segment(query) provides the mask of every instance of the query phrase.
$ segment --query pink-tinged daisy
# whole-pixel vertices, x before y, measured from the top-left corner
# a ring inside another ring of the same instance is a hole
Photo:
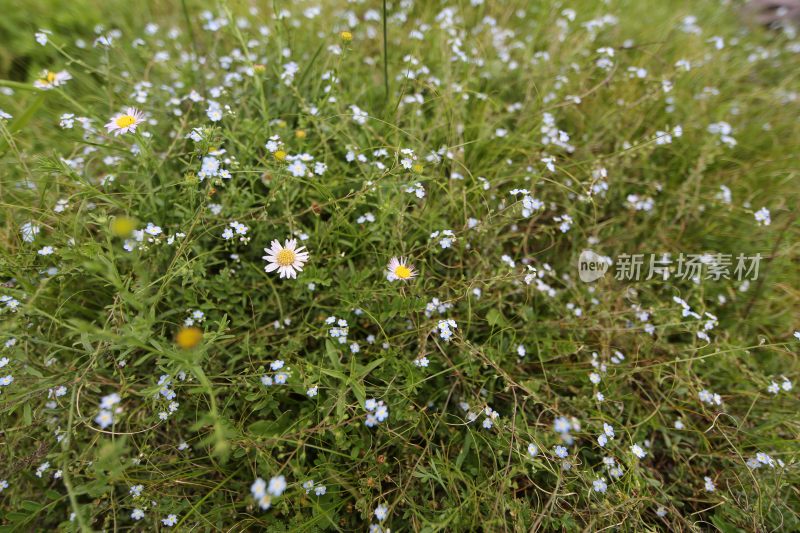
[[[266,255],[261,257],[269,263],[265,267],[265,271],[269,273],[278,270],[281,278],[297,278],[297,272],[303,270],[303,265],[309,260],[309,254],[304,247],[297,248],[297,239],[286,239],[283,247],[278,240],[272,240],[270,248],[265,248]]]
[[[41,77],[34,82],[34,87],[41,89],[48,90],[63,85],[73,77],[66,71],[54,72],[45,70],[41,72]]]
[[[128,107],[124,113],[120,113],[114,116],[105,126],[109,134],[113,132],[116,137],[117,136],[130,132],[135,132],[138,125],[144,121],[144,114],[136,108]]]
[[[415,277],[417,273],[413,265],[409,264],[405,258],[392,257],[388,265],[388,269],[387,280],[392,281],[399,280],[404,281]]]

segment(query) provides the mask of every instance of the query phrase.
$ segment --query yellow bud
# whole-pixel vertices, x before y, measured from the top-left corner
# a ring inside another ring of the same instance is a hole
[[[351,42],[353,38],[353,36],[351,32],[347,31],[343,31],[339,33],[341,40],[347,43]]]
[[[295,137],[298,139],[304,139],[308,136],[307,135],[306,131],[302,129],[299,129],[295,131]]]
[[[253,66],[254,72],[259,73],[263,73],[267,70],[266,69],[265,65],[261,64],[256,64]]]
[[[287,154],[285,151],[281,150],[277,150],[273,155],[277,161],[283,162],[286,158]]]
[[[202,341],[203,333],[199,328],[193,327],[183,327],[178,332],[175,339],[176,344],[183,349],[190,349],[196,347]]]
[[[420,174],[423,172],[424,168],[423,164],[417,163],[412,166],[413,173],[414,172]]]
[[[113,218],[110,227],[112,234],[118,237],[127,237],[136,229],[136,221],[130,217],[124,216]]]

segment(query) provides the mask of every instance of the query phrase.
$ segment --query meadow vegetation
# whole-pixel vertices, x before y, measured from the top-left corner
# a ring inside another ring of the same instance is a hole
[[[122,2],[23,0],[29,9],[4,13],[0,27],[0,531],[246,531],[800,531],[797,380],[800,372],[798,173],[800,42],[793,27],[765,29],[743,21],[736,3],[713,0],[424,1]],[[582,252],[608,272],[593,282],[581,281],[578,260]]]

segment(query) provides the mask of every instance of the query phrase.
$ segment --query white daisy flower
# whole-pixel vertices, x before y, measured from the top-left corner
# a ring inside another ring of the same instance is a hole
[[[392,257],[388,265],[388,270],[387,279],[390,281],[400,280],[404,281],[415,277],[417,273],[413,265],[409,264],[405,258]]]
[[[41,89],[48,90],[65,84],[69,80],[73,77],[66,71],[54,72],[45,70],[41,72],[41,77],[34,82],[34,87]]]
[[[270,248],[265,248],[266,255],[261,257],[269,263],[265,267],[265,271],[269,273],[278,270],[281,278],[291,278],[296,279],[298,271],[302,271],[304,264],[309,260],[309,254],[304,247],[297,248],[297,239],[286,239],[283,247],[278,240],[272,240]]]
[[[110,121],[105,125],[108,133],[113,133],[117,136],[130,132],[135,132],[138,125],[144,121],[144,114],[136,108],[128,107],[124,113],[120,113],[112,117]]]

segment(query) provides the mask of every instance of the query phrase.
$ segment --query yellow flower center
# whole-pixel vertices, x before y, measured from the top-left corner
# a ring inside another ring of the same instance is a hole
[[[56,79],[56,73],[48,71],[46,78],[49,83],[53,83]]]
[[[279,265],[284,267],[292,265],[295,261],[295,252],[289,249],[284,248],[278,252],[276,256],[276,260]]]
[[[410,278],[411,274],[410,268],[404,265],[400,265],[395,268],[394,274],[397,278],[402,279],[406,279]]]
[[[190,349],[196,347],[202,340],[203,335],[201,329],[194,327],[184,327],[176,334],[176,344],[183,349]]]
[[[114,219],[111,224],[111,230],[113,234],[119,237],[126,237],[130,235],[135,229],[135,221],[129,217],[121,216]]]
[[[136,122],[136,119],[131,115],[124,115],[119,117],[115,121],[116,125],[121,128],[125,128],[130,126]]]

